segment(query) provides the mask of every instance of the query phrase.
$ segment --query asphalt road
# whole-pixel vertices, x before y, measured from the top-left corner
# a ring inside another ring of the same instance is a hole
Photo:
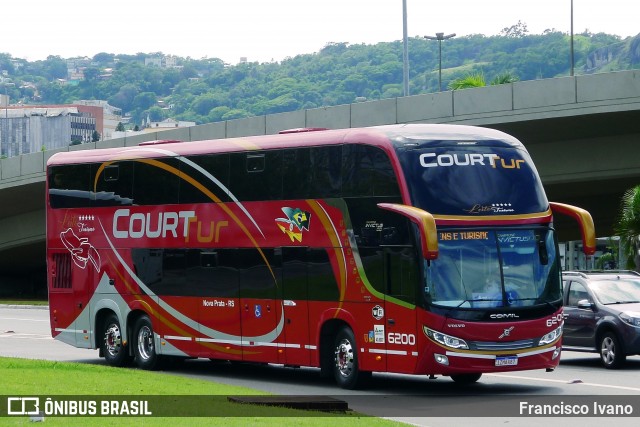
[[[333,381],[321,378],[318,369],[306,368],[295,369],[274,365],[253,365],[238,363],[213,363],[204,359],[187,361],[166,372],[171,374],[248,387],[280,395],[312,395],[329,396],[348,401],[350,409],[364,413],[396,419],[417,425],[436,427],[473,425],[479,427],[507,424],[518,426],[539,426],[542,421],[569,427],[611,424],[615,426],[636,426],[640,420],[640,356],[628,357],[626,366],[620,370],[606,370],[600,366],[597,355],[572,352],[563,352],[560,367],[553,372],[535,371],[483,375],[478,383],[464,387],[454,383],[447,377],[432,379],[422,376],[375,374],[369,388],[362,391],[339,390]],[[78,349],[52,339],[50,335],[48,310],[44,308],[11,308],[0,306],[0,356],[105,364],[95,350]],[[595,404],[631,404],[634,411],[631,417],[586,417],[576,416],[548,417],[511,415],[515,407],[520,411],[522,403],[564,405],[571,403],[588,404],[591,412]],[[482,417],[469,417],[477,413]]]

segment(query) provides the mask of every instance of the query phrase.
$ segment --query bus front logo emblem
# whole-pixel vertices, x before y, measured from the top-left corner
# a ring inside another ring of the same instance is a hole
[[[509,328],[504,329],[503,333],[499,337],[499,339],[501,339],[509,336],[511,331],[516,327],[512,326]]]

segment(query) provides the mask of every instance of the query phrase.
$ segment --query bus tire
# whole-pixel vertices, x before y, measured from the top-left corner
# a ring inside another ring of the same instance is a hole
[[[154,334],[151,322],[147,315],[143,315],[137,319],[134,325],[134,335],[133,348],[136,366],[137,365],[140,369],[151,370],[157,369],[160,365],[160,361],[161,357],[157,354]]]
[[[111,366],[118,367],[126,366],[130,361],[130,357],[126,346],[123,341],[122,334],[122,329],[118,318],[114,313],[110,313],[104,320],[102,329],[104,334],[101,346],[101,350],[107,364]]]
[[[360,371],[359,367],[356,341],[352,330],[348,327],[342,327],[335,336],[334,347],[334,356],[333,371],[335,380],[340,387],[347,389],[358,389],[365,385],[371,377],[371,372]]]
[[[470,384],[474,383],[478,381],[482,375],[481,373],[473,373],[471,374],[461,374],[451,375],[451,378],[455,383],[460,384]]]

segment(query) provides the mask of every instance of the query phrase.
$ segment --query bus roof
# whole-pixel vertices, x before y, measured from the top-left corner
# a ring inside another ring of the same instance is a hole
[[[443,124],[399,124],[370,127],[329,130],[311,129],[307,132],[303,132],[298,129],[294,132],[285,131],[279,134],[184,142],[172,140],[148,141],[138,145],[103,149],[77,150],[56,153],[48,159],[47,165],[88,163],[139,158],[186,156],[215,153],[257,151],[275,149],[350,143],[358,143],[378,146],[388,151],[394,146],[401,146],[414,140],[451,141],[499,141],[515,147],[522,147],[521,142],[509,135],[497,130],[472,126]]]

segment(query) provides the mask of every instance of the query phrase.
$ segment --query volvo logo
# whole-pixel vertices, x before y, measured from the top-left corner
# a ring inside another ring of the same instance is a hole
[[[501,339],[509,336],[511,331],[516,327],[512,326],[509,328],[504,329],[503,333],[499,337],[499,339]]]

